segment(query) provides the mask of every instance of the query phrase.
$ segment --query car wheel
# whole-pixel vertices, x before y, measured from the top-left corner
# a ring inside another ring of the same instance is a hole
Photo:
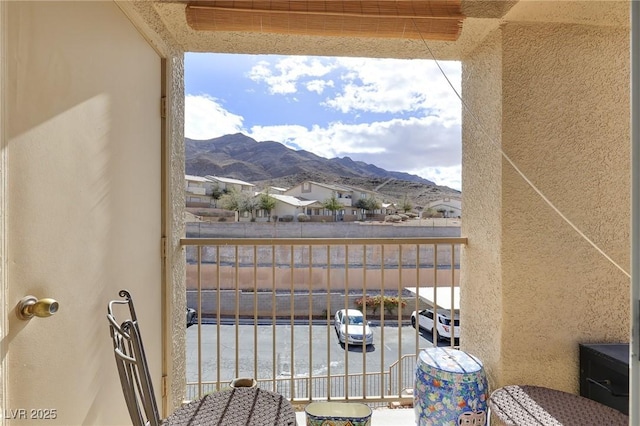
[[[411,319],[411,323],[414,329],[416,328],[416,321],[415,317],[412,317]]]

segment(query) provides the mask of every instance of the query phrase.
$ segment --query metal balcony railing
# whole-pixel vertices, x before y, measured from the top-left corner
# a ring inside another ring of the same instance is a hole
[[[458,339],[441,340],[438,326],[432,331],[412,327],[412,313],[426,308],[451,319],[457,315],[460,246],[467,243],[465,238],[271,238],[261,239],[213,238],[185,238],[181,243],[185,248],[187,267],[187,304],[198,311],[198,323],[187,329],[187,398],[192,399],[227,386],[236,377],[251,377],[257,380],[258,386],[279,392],[292,401],[345,400],[378,403],[400,400],[403,389],[412,388],[416,358],[422,348],[435,344],[458,346]],[[374,334],[373,344],[346,342],[340,344],[335,327],[335,312],[342,309],[359,309]]]

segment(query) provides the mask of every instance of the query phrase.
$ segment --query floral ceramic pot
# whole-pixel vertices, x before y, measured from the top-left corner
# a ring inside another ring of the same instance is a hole
[[[417,426],[429,426],[433,425],[442,426],[460,426],[464,425],[483,426],[487,425],[487,411],[488,385],[482,364],[478,359],[464,352],[450,348],[433,347],[422,351],[419,356],[416,368],[414,395],[414,409]]]
[[[305,409],[306,415],[306,426],[370,426],[372,411],[368,405],[360,403],[317,402],[307,404]]]

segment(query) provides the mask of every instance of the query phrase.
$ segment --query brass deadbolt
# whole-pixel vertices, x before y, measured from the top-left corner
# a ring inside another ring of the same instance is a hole
[[[21,299],[16,308],[17,317],[23,320],[29,320],[35,316],[43,318],[51,316],[57,312],[59,308],[59,304],[56,300],[49,298],[37,299],[36,297],[29,295]]]

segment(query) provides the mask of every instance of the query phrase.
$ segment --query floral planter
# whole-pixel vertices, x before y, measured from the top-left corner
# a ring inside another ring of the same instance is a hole
[[[307,422],[306,426],[370,426],[372,412],[370,407],[365,404],[359,403],[320,402],[319,402],[315,402],[307,405],[305,409]]]
[[[423,350],[418,357],[414,394],[414,407],[417,426],[434,426],[467,425],[482,426],[486,425],[487,417],[488,384],[482,364],[478,359],[462,351],[449,348],[436,347]]]

